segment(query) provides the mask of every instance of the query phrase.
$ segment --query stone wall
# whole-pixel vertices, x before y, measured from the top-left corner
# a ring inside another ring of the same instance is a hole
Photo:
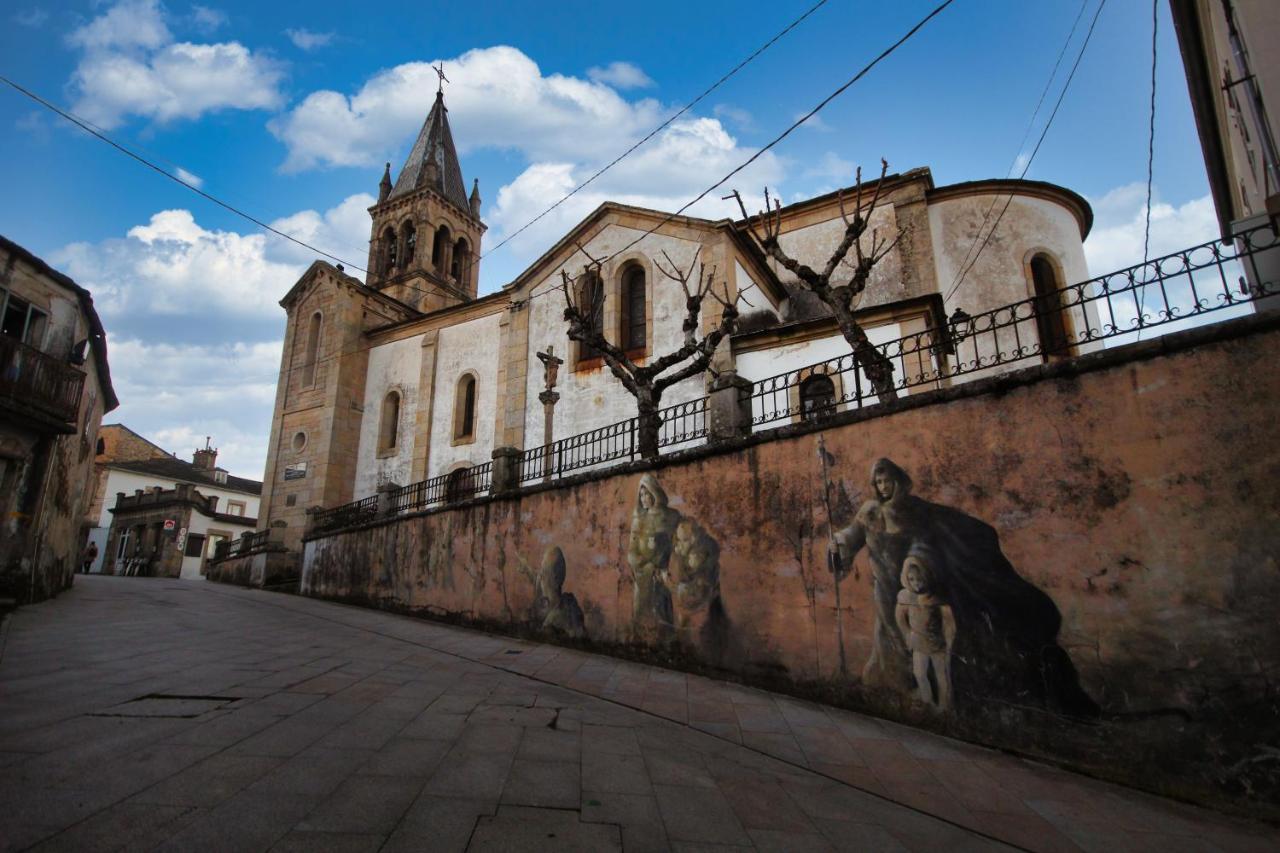
[[[1274,681],[1280,668],[1280,525],[1280,453],[1270,441],[1279,393],[1280,320],[1259,316],[908,398],[872,410],[837,416],[823,431],[800,426],[623,470],[355,530],[306,543],[303,592],[552,638],[678,666],[709,670],[1012,749],[1167,794],[1280,816],[1280,770],[1273,758],[1280,736]]]

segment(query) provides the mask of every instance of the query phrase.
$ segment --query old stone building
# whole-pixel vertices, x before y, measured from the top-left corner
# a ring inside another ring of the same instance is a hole
[[[373,208],[367,284],[322,260],[314,263],[281,302],[288,316],[264,485],[262,526],[283,526],[291,548],[300,544],[310,507],[330,507],[371,496],[384,484],[405,485],[487,463],[497,448],[527,449],[634,417],[635,402],[594,355],[568,340],[560,272],[582,275],[587,253],[607,260],[599,272],[604,333],[641,360],[676,350],[683,339],[685,294],[658,266],[704,261],[731,296],[743,292],[753,307],[732,339],[721,344],[713,365],[755,382],[850,352],[828,310],[759,250],[742,221],[679,217],[609,201],[575,226],[511,282],[491,294],[476,296],[483,234],[478,185],[468,194],[440,93],[395,181],[388,166]],[[1093,218],[1088,202],[1069,189],[1034,181],[992,180],[937,186],[926,167],[884,177],[872,224],[881,234],[901,233],[900,241],[875,269],[857,314],[874,344],[916,335],[933,335],[933,345],[916,358],[936,361],[955,340],[948,319],[1034,298],[1088,277],[1082,245]],[[821,267],[844,231],[839,193],[828,194],[781,208],[781,245],[803,263]],[[546,384],[537,353],[550,351],[564,360],[551,413],[539,401]],[[994,203],[1010,202],[999,233],[972,261],[975,238]],[[692,377],[666,391],[664,407],[694,400],[706,394],[706,377]],[[839,402],[849,396],[834,376],[814,392]],[[708,330],[718,322],[720,306],[707,301],[700,321]],[[1032,322],[1023,332],[1024,342],[1046,332]]]
[[[180,543],[184,556],[180,566],[182,577],[197,578],[203,575],[205,563],[214,555],[217,543],[234,539],[254,529],[259,512],[260,481],[234,476],[216,465],[217,450],[208,446],[194,451],[191,462],[176,457],[121,424],[103,425],[98,440],[92,496],[87,515],[88,541],[97,544],[99,552],[89,572],[119,573],[121,564],[145,551],[138,535],[129,533],[130,523],[126,520],[123,532],[114,539],[114,547],[108,547],[108,535],[121,517],[115,505],[118,494],[133,495],[160,491],[171,492],[183,485],[198,490],[191,505],[208,510],[191,516],[194,523],[176,524],[169,539]]]
[[[82,524],[90,497],[94,455],[102,416],[119,405],[109,375],[105,334],[88,291],[18,245],[0,236],[0,594],[23,600],[36,600],[53,595],[70,585],[84,542]]]

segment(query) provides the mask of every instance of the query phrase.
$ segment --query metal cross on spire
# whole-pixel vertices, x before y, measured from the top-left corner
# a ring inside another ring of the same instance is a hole
[[[433,69],[437,74],[439,78],[438,94],[442,94],[443,90],[443,82],[451,82],[445,75],[443,68],[443,64],[442,62],[437,66],[433,67]]]

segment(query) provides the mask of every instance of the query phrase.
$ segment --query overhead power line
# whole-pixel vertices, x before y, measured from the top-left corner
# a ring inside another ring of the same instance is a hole
[[[855,74],[765,145],[721,178],[673,213],[667,214],[662,220],[633,240],[604,259],[608,260],[624,253],[696,204],[762,156],[860,80],[882,61],[888,57],[911,38],[931,20],[948,7],[955,0],[944,0],[903,35],[864,66]]]
[[[1017,147],[1015,155],[1004,175],[1011,177],[1018,167],[1017,165],[1042,107],[1077,29],[1090,0],[1083,1],[1065,40]],[[985,211],[981,222],[976,230],[956,271],[949,285],[954,286],[959,279],[961,272],[966,268],[973,250],[978,244],[980,236],[990,220],[991,215],[999,201],[999,196],[995,195]]]
[[[1069,89],[1094,32],[1101,13],[1108,0],[1100,0],[1083,42],[1051,112],[1039,137],[1019,176],[1019,180],[1024,178],[1042,145],[1049,131]],[[959,279],[945,296],[943,301],[949,301],[963,284],[968,274],[974,267],[999,226],[1014,197],[1011,193],[972,260],[961,272]]]
[[[0,74],[0,80],[22,94],[45,107],[131,158],[230,212],[247,220],[267,231],[320,255],[357,270],[367,273],[364,268],[324,251],[274,227],[246,212],[206,192],[175,174],[112,139],[82,120],[8,78]]]
[[[1151,71],[1148,145],[1143,259],[1144,271],[1150,257],[1150,235],[1152,211],[1155,126],[1156,116],[1157,47],[1159,8],[1159,0],[1153,0],[1152,16]],[[1145,312],[1145,284],[1138,289],[1139,296],[1138,317],[1139,326],[1137,339],[1141,340],[1142,326],[1142,319]]]
[[[490,255],[557,208],[646,143],[699,103],[756,58],[827,3],[828,0],[819,1],[739,63],[696,97],[613,160],[575,187],[554,203],[482,255],[480,259]]]

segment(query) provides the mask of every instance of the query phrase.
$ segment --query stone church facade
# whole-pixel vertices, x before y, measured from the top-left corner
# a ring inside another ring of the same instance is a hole
[[[660,262],[687,266],[697,254],[733,294],[743,293],[750,303],[738,330],[717,352],[714,367],[757,381],[850,352],[826,308],[796,286],[795,278],[759,252],[743,222],[677,216],[607,201],[574,227],[511,282],[489,295],[477,296],[484,231],[478,185],[467,191],[440,93],[395,181],[387,167],[373,208],[367,284],[326,262],[316,261],[281,301],[288,317],[263,490],[261,527],[281,528],[285,544],[297,549],[307,526],[307,508],[335,506],[374,495],[383,483],[404,485],[489,461],[496,447],[528,449],[546,443],[542,370],[536,353],[552,348],[561,359],[552,437],[563,438],[634,417],[634,401],[601,362],[568,339],[560,271],[578,275],[586,262],[582,250],[603,258],[604,332],[639,360],[677,349],[683,337],[684,292],[657,269]],[[923,331],[946,336],[948,318],[959,308],[971,316],[1089,278],[1082,246],[1093,220],[1088,202],[1071,190],[1041,182],[992,179],[937,187],[927,167],[885,177],[872,223],[882,235],[901,231],[899,243],[875,269],[858,309],[861,322],[877,345]],[[838,194],[832,193],[781,208],[781,243],[791,256],[816,268],[824,263],[843,232]],[[988,212],[1007,203],[1000,229],[961,280]],[[710,376],[688,379],[666,391],[664,406],[701,398]],[[701,321],[707,330],[718,324],[720,305],[707,301]]]

